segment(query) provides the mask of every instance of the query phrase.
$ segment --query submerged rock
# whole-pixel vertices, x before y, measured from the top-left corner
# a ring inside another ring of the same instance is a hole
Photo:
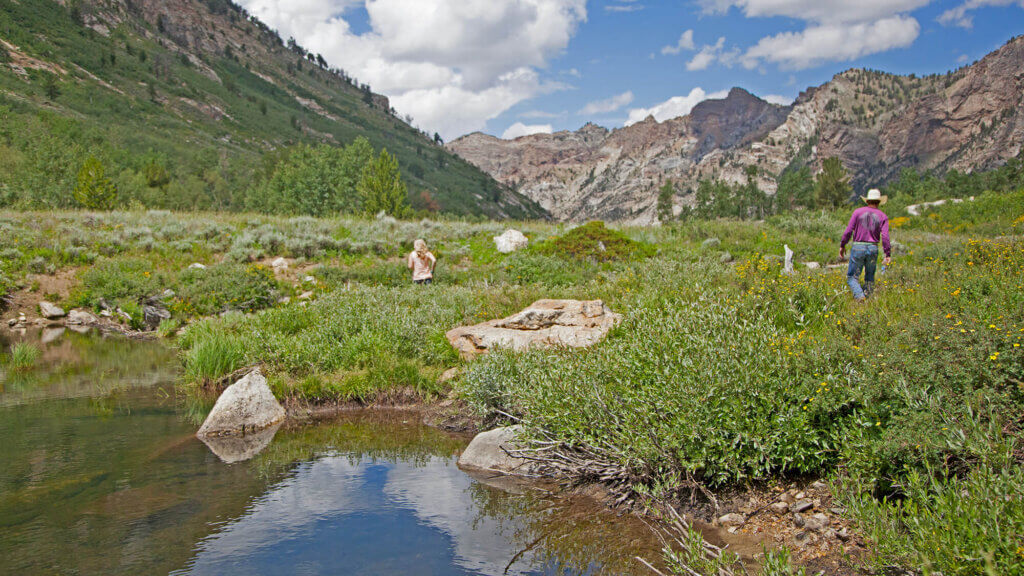
[[[528,246],[528,238],[520,231],[514,229],[510,229],[498,236],[493,237],[497,250],[502,253],[509,253]]]
[[[66,314],[64,310],[55,304],[45,301],[40,301],[39,304],[40,315],[44,318],[49,319],[55,319],[64,317]]]
[[[45,345],[50,344],[60,339],[66,330],[64,327],[58,327],[56,328],[50,328],[42,330],[40,342]]]
[[[286,411],[278,402],[267,384],[266,380],[259,370],[255,370],[230,386],[221,394],[210,413],[197,433],[200,438],[212,436],[242,436],[267,428],[284,420]]]
[[[482,470],[507,474],[529,474],[532,470],[532,463],[527,459],[511,456],[509,452],[523,447],[516,439],[522,431],[522,426],[516,425],[496,429],[481,433],[475,436],[469,445],[458,459],[458,465],[463,468]]]
[[[445,333],[448,340],[465,360],[499,347],[523,350],[533,347],[551,348],[556,347],[588,347],[600,341],[621,319],[621,315],[611,312],[601,300],[582,301],[576,300],[539,300],[520,312],[503,319],[493,320],[475,325],[455,328]]]
[[[270,444],[281,424],[278,423],[259,431],[241,436],[200,436],[200,440],[219,458],[226,463],[233,463],[248,460],[255,456]]]

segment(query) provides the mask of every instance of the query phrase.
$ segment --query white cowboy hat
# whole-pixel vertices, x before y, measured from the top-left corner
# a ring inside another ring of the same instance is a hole
[[[865,203],[869,201],[879,201],[879,205],[884,205],[888,199],[888,195],[882,195],[879,189],[870,189],[867,194],[867,196],[862,196],[861,198]]]

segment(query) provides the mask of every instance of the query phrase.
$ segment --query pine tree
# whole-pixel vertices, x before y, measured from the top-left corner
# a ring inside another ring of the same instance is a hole
[[[672,199],[675,193],[673,182],[669,179],[660,187],[657,202],[657,215],[659,222],[666,223],[673,219],[673,212]]]
[[[849,201],[852,191],[846,171],[838,157],[828,157],[823,162],[823,168],[816,183],[816,192],[818,207],[834,208]]]
[[[394,156],[388,153],[386,149],[382,149],[378,158],[368,163],[364,169],[360,180],[357,186],[362,201],[363,211],[368,214],[373,215],[383,212],[389,215],[399,218],[406,216],[410,210],[407,201],[407,188],[401,177],[397,160]]]
[[[91,155],[84,162],[78,173],[76,186],[73,193],[75,200],[84,208],[96,210],[108,210],[112,208],[117,196],[116,186],[105,176],[105,170],[101,161]]]

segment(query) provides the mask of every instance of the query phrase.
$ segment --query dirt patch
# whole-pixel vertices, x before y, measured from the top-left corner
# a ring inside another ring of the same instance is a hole
[[[792,550],[794,562],[808,568],[808,573],[848,576],[865,574],[861,568],[867,552],[865,541],[845,515],[847,511],[834,500],[829,486],[823,481],[808,478],[786,484],[774,483],[716,494],[717,505],[705,499],[677,503],[677,509],[705,534],[717,532],[721,537],[722,543],[709,539],[715,545],[729,544],[732,536],[740,537],[740,542],[748,543],[753,539],[769,548],[785,546]],[[744,555],[747,550],[733,549]]]
[[[27,288],[15,291],[8,296],[8,305],[2,316],[3,320],[18,317],[22,312],[30,323],[40,319],[38,305],[42,300],[49,300],[58,304],[68,298],[71,290],[78,282],[78,269],[71,268],[60,271],[53,275],[37,274],[28,274],[25,282]]]

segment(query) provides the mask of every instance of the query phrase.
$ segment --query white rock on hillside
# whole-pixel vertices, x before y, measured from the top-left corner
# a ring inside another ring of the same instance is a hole
[[[280,422],[285,418],[285,411],[273,395],[264,377],[259,370],[255,370],[227,388],[218,399],[210,413],[197,433],[198,437],[243,435],[261,430]]]
[[[510,253],[527,246],[529,241],[527,237],[522,232],[513,229],[509,229],[502,234],[498,236],[493,237],[497,250],[502,253]]]
[[[621,319],[621,315],[611,312],[601,300],[584,301],[574,300],[539,300],[520,312],[503,319],[493,320],[475,325],[455,328],[445,333],[448,340],[464,359],[469,359],[497,347],[524,350],[533,347],[551,348],[556,347],[588,347],[600,341]]]
[[[531,462],[527,459],[510,456],[508,452],[523,447],[515,438],[522,432],[522,426],[516,425],[496,429],[481,433],[474,437],[469,445],[458,459],[458,465],[463,468],[482,470],[507,474],[529,474],[531,470]]]
[[[41,316],[47,319],[55,319],[63,317],[67,314],[63,309],[56,305],[46,301],[42,301],[38,303]]]

